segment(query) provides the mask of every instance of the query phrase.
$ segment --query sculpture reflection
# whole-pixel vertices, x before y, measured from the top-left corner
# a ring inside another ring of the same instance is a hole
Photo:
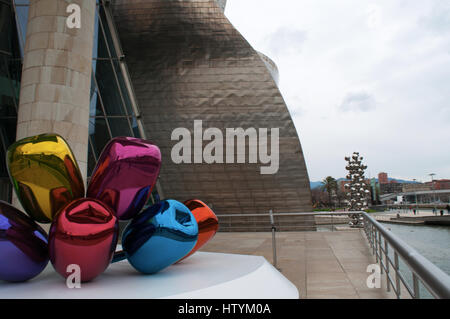
[[[101,154],[97,164],[93,172],[92,177],[87,190],[87,197],[96,198],[111,207],[118,218],[124,220],[129,219],[136,215],[143,207],[148,200],[152,190],[156,183],[161,164],[161,154],[158,147],[143,139],[127,137],[118,137],[111,140],[105,147]]]
[[[0,201],[0,280],[15,282],[19,282],[28,280],[38,275],[45,268],[48,263],[47,235],[44,230],[29,217],[11,205],[3,201]]]
[[[183,204],[174,200],[165,200],[150,207],[134,218],[127,227],[124,232],[122,241],[125,254],[119,254],[115,261],[118,261],[126,257],[133,267],[142,273],[149,274],[155,273],[169,266],[190,252],[197,242],[198,236],[198,228],[196,220],[188,208]]]
[[[67,142],[60,135],[51,133],[39,135],[22,139],[14,143],[8,148],[7,155],[7,165],[10,178],[18,198],[26,212],[35,220],[42,223],[48,223],[59,210],[73,200],[84,196],[84,186],[80,171],[74,156]]]
[[[66,272],[68,265],[75,264],[79,266],[81,270],[81,282],[89,281],[93,279],[104,271],[110,263],[116,247],[118,236],[118,221],[111,209],[101,202],[94,199],[84,198],[73,201],[65,207],[56,215],[51,227],[49,237],[49,249],[50,259],[56,271],[64,277],[71,275]]]
[[[212,210],[203,202],[197,199],[194,199],[183,202],[189,208],[196,220],[198,225],[199,234],[197,243],[193,249],[181,260],[185,259],[194,253],[207,243],[211,239],[213,238],[219,228],[218,219]]]

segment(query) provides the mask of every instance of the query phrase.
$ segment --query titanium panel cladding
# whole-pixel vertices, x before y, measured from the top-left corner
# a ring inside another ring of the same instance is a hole
[[[220,4],[213,0],[164,1],[159,0],[116,0],[113,4],[114,15],[128,67],[142,114],[147,137],[161,148],[163,162],[160,177],[165,197],[182,201],[192,198],[198,198],[210,205],[217,214],[267,213],[271,209],[275,212],[292,212],[311,211],[311,196],[308,176],[300,141],[288,110],[270,71],[260,56],[226,18]],[[218,128],[224,132],[228,128],[279,128],[279,171],[272,175],[260,175],[261,164],[205,164],[175,164],[171,159],[171,149],[178,142],[170,140],[173,129],[181,127],[189,129],[193,135],[194,120],[203,120],[203,129],[211,127]]]

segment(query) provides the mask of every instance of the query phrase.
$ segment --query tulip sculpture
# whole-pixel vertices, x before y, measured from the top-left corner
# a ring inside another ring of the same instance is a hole
[[[87,188],[86,195],[80,171],[70,147],[62,137],[56,134],[42,134],[17,141],[8,148],[7,155],[8,172],[16,194],[28,216],[7,203],[0,200],[0,280],[13,281],[26,281],[38,275],[47,266],[49,259],[56,271],[64,277],[68,277],[67,266],[74,264],[80,266],[81,282],[90,281],[102,273],[110,263],[126,258],[135,269],[146,274],[155,273],[192,254],[214,235],[218,227],[217,216],[200,200],[191,200],[183,204],[174,200],[162,201],[142,211],[156,183],[161,165],[161,153],[157,146],[143,139],[127,137],[118,137],[111,140],[102,151]],[[123,235],[123,251],[115,252],[118,238],[118,220],[131,220]],[[52,224],[48,236],[36,222]]]

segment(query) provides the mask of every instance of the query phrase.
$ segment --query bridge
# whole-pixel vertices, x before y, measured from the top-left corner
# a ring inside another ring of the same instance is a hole
[[[415,203],[417,198],[417,204],[425,204],[434,202],[438,199],[441,201],[435,204],[445,205],[450,203],[450,189],[444,189],[442,190],[433,190],[413,191],[380,195],[380,200],[382,203],[386,203],[389,201],[396,200],[398,196],[403,196],[407,202]]]

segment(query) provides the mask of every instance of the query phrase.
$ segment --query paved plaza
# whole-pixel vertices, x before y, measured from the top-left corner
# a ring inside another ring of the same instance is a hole
[[[363,232],[359,230],[351,230],[347,231],[323,232],[280,232],[276,234],[277,244],[277,266],[286,277],[298,288],[301,298],[325,298],[354,299],[361,298],[374,299],[395,298],[394,294],[386,292],[385,279],[383,275],[381,288],[368,288],[366,282],[367,278],[370,274],[366,272],[367,266],[375,262],[375,258],[371,255]],[[264,256],[269,262],[273,262],[272,243],[272,234],[268,232],[248,232],[236,233],[220,232],[200,250],[204,251]]]

